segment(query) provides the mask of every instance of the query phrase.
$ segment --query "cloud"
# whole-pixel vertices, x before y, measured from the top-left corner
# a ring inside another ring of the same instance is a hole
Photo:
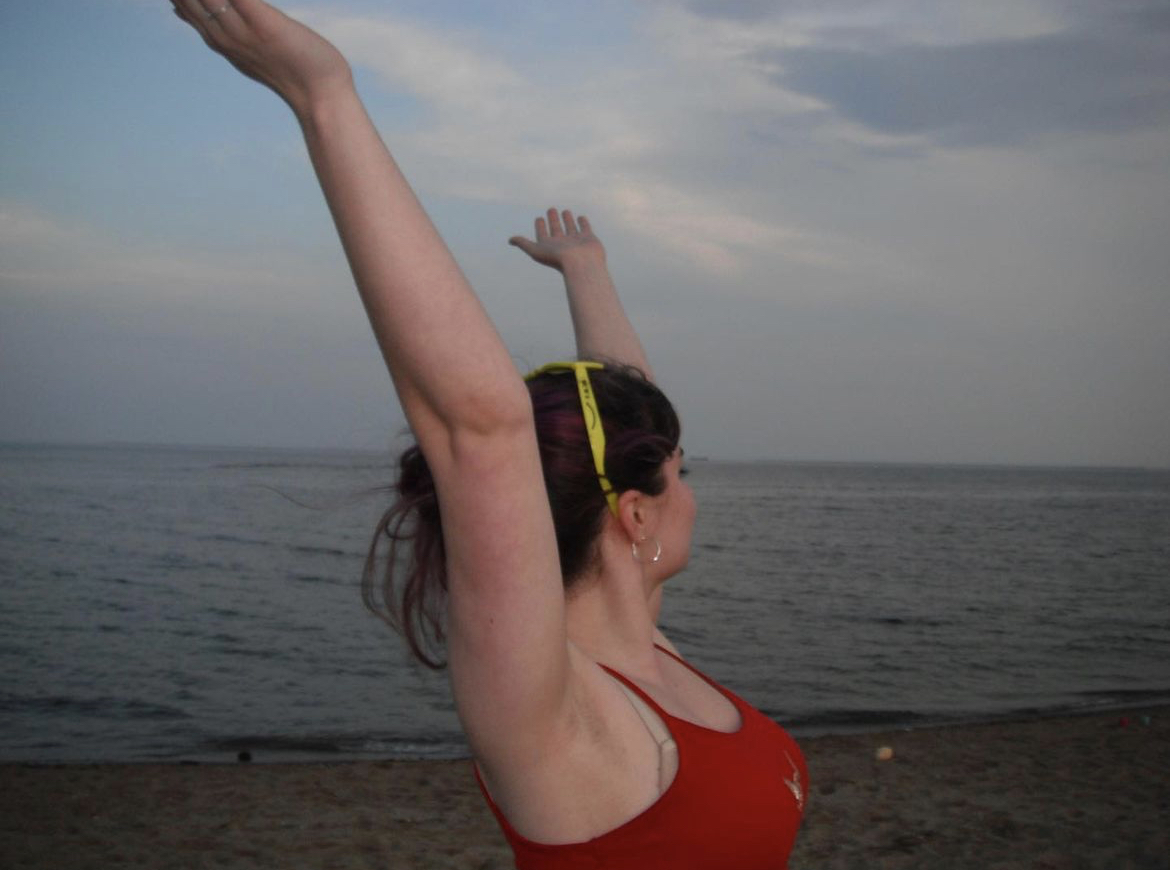
[[[655,241],[678,256],[696,261],[710,274],[726,278],[741,273],[745,262],[779,255],[796,261],[821,265],[828,263],[823,242],[797,230],[725,208],[713,208],[710,202],[666,186],[656,186],[631,180],[613,186],[608,195],[617,207],[617,214],[626,225],[636,228],[636,232]]]
[[[705,40],[739,48],[738,63],[753,68],[777,86],[777,93],[804,97],[819,104],[822,114],[808,113],[805,124],[826,127],[836,118],[854,126],[852,134],[921,141],[943,146],[1024,145],[1068,134],[1116,133],[1160,126],[1170,121],[1170,8],[1151,0],[1045,0],[1024,4],[999,0],[976,4],[940,4],[918,0],[845,0],[783,3],[659,0],[661,13],[702,32]]]
[[[154,246],[115,237],[104,230],[15,204],[0,202],[0,294],[9,297],[35,297],[42,300],[84,300],[106,304],[152,304],[196,300],[211,306],[257,304],[278,295],[287,305],[290,289],[311,283],[303,263],[291,262],[287,255],[268,257],[262,252],[237,253],[171,246]]]
[[[11,205],[0,205],[0,248],[7,249],[13,246],[28,245],[43,247],[57,243],[71,234],[55,222],[37,213]]]
[[[656,0],[659,8],[679,10],[702,19],[709,27],[713,23],[733,24],[748,28],[759,38],[769,39],[782,29],[790,40],[795,38],[820,44],[886,44],[905,43],[945,44],[983,39],[1034,36],[1057,31],[1064,26],[1069,13],[1057,3],[1034,2],[1021,4],[1016,0],[986,0],[980,3],[938,3],[933,0],[789,0],[783,3],[748,0]]]
[[[760,218],[736,207],[734,190],[724,192],[690,164],[696,154],[718,153],[718,138],[730,135],[731,111],[748,112],[764,92],[756,72],[726,67],[723,56],[706,57],[701,49],[682,57],[678,51],[647,53],[552,78],[529,71],[549,68],[541,57],[527,57],[528,67],[507,64],[466,36],[440,31],[390,15],[355,16],[310,9],[296,15],[335,41],[351,61],[375,72],[389,88],[405,92],[421,101],[421,112],[406,125],[396,118],[377,119],[393,128],[392,147],[410,166],[412,179],[425,189],[461,198],[503,201],[531,208],[533,203],[568,202],[616,224],[613,233],[628,231],[712,274],[725,275],[741,269],[749,254],[767,249],[771,256],[794,256],[807,262],[812,248],[800,229]],[[647,33],[666,43],[664,31]]]
[[[682,5],[696,14],[702,16],[752,22],[771,17],[775,13],[776,4],[771,0],[689,0]]]
[[[923,136],[943,145],[1020,145],[1055,134],[1074,132],[1113,133],[1166,124],[1170,119],[1170,42],[1164,33],[1156,36],[1115,30],[1093,33],[1086,31],[1023,39],[1001,40],[951,46],[907,45],[870,51],[804,47],[770,52],[765,58],[781,68],[774,78],[781,86],[821,100],[840,115],[871,130],[897,136]]]
[[[476,118],[491,117],[510,107],[517,98],[522,98],[526,86],[521,76],[493,55],[480,51],[468,40],[427,28],[401,18],[346,15],[311,9],[302,9],[289,12],[343,47],[348,59],[378,73],[391,89],[405,90],[425,100],[439,113],[469,113]]]

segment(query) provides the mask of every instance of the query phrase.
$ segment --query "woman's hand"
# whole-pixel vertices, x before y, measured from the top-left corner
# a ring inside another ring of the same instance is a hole
[[[512,245],[518,247],[538,263],[556,269],[564,274],[567,266],[590,265],[605,265],[605,253],[603,245],[593,233],[588,219],[583,216],[575,219],[571,211],[560,213],[555,209],[548,209],[547,217],[538,217],[535,221],[536,241],[520,236],[514,236],[508,241]]]
[[[334,46],[318,34],[261,0],[173,0],[175,14],[198,31],[208,45],[223,56],[245,75],[269,87],[284,99],[299,116],[310,110],[317,101],[340,89],[352,89],[352,76],[347,62]]]
[[[549,209],[546,215],[535,220],[535,242],[519,235],[508,240],[538,263],[558,270],[563,277],[576,340],[578,358],[611,360],[639,367],[651,381],[653,376],[642,345],[621,304],[608,269],[604,247],[592,231],[589,221],[583,216],[575,218],[571,212]]]

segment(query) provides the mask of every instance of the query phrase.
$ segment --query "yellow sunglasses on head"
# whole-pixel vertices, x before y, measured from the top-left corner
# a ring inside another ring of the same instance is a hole
[[[604,369],[604,364],[593,361],[559,361],[544,365],[527,374],[524,380],[529,380],[541,374],[550,373],[572,372],[575,377],[584,420],[598,479],[610,510],[614,516],[618,517],[618,497],[605,473],[605,439],[600,412],[592,387],[588,372],[592,369],[599,370]]]

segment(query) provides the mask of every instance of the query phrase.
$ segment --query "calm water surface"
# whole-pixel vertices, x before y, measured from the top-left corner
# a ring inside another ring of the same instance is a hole
[[[465,753],[444,678],[411,664],[396,636],[361,607],[360,568],[391,472],[388,457],[362,453],[170,448],[0,446],[0,760],[227,759],[246,747],[260,760],[318,757],[450,757]],[[953,721],[1170,699],[1170,471],[823,464],[690,462],[700,512],[690,567],[667,587],[663,628],[691,660],[799,734]]]

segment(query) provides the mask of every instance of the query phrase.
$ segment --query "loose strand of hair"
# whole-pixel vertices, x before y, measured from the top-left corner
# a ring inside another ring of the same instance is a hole
[[[399,495],[399,500],[385,512],[376,527],[362,572],[362,600],[367,609],[402,635],[414,656],[427,667],[437,670],[445,667],[447,663],[433,652],[443,646],[445,635],[441,610],[447,587],[443,549],[440,541],[435,540],[440,531],[425,532],[420,527],[419,507],[421,499]],[[390,543],[383,554],[383,537]],[[407,563],[403,566],[401,558],[406,557]],[[405,544],[408,552],[401,552]]]

